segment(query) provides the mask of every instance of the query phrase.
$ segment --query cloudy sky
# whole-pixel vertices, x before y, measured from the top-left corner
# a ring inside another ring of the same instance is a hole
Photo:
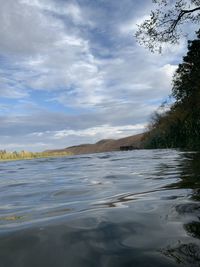
[[[133,36],[137,24],[147,16],[152,7],[151,0],[138,1],[134,0],[44,0],[0,0],[0,149],[41,151],[50,148],[63,148],[67,146],[88,142],[92,143],[104,138],[117,138],[130,135],[144,131],[145,126],[151,114],[170,93],[172,75],[186,50],[186,43],[183,39],[179,45],[167,48],[162,55],[152,54],[137,44]]]

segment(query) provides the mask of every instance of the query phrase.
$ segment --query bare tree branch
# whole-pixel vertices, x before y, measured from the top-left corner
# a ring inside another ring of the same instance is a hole
[[[180,38],[181,32],[181,26],[184,22],[188,22],[197,23],[200,21],[200,0],[192,0],[188,1],[180,0],[174,0],[174,4],[169,4],[169,2],[165,0],[152,0],[159,7],[153,11],[151,11],[150,18],[144,21],[142,24],[138,25],[138,29],[135,35],[138,42],[146,47],[152,51],[152,52],[157,51],[162,47],[163,43],[169,43],[173,44],[177,43]]]

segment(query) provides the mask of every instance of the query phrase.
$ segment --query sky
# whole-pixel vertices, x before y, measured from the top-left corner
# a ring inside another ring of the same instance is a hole
[[[133,36],[138,24],[146,18],[153,6],[151,0],[138,1],[133,0],[11,0],[0,0],[0,149],[11,151],[17,150],[42,151],[47,149],[62,148],[83,143],[93,143],[106,138],[119,138],[139,133],[144,131],[151,115],[170,94],[172,86],[171,82],[173,74],[186,50],[187,45],[186,40],[182,39],[179,45],[167,47],[162,54],[153,54],[137,43]]]

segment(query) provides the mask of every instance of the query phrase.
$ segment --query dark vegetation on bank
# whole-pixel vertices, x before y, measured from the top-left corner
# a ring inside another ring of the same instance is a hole
[[[197,33],[197,39],[188,42],[188,50],[187,55],[183,57],[183,62],[178,67],[174,76],[173,80],[172,95],[175,101],[167,111],[163,112],[156,112],[152,117],[151,123],[149,125],[149,131],[144,136],[143,140],[145,148],[179,148],[200,150],[200,29]]]

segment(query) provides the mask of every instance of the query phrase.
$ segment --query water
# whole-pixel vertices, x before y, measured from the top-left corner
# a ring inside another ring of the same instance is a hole
[[[139,267],[176,266],[200,266],[200,154],[170,150],[138,150],[136,151],[107,153],[59,158],[39,159],[26,161],[6,162],[0,162],[0,267],[66,267],[133,266]]]

